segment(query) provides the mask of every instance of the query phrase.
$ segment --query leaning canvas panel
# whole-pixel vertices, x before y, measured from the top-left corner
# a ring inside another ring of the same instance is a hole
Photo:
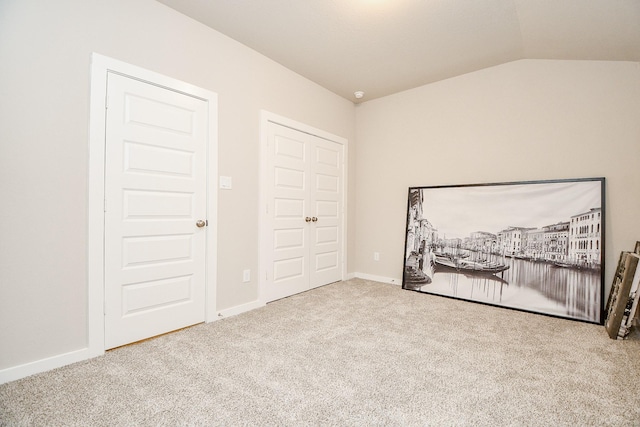
[[[638,268],[640,257],[637,253],[626,252],[622,252],[620,256],[612,284],[606,308],[607,318],[606,316],[605,327],[609,335],[613,339],[623,339],[628,335],[631,330],[637,309],[640,292],[638,292],[640,281],[640,268]]]
[[[632,306],[627,324],[627,329],[626,334],[630,333],[629,332],[635,321],[637,327],[640,320],[640,269],[637,269],[632,286],[632,291],[636,293],[632,295],[633,301]],[[640,241],[637,241],[634,249],[634,253],[640,256]]]
[[[640,268],[636,268],[626,306],[625,307],[621,324],[618,334],[618,338],[626,338],[631,331],[635,321],[637,321],[638,315],[638,308],[640,300]]]
[[[620,292],[620,287],[624,273],[625,269],[625,263],[629,253],[630,252],[622,251],[619,257],[611,287],[605,308],[606,319],[605,323],[605,327],[607,326],[607,322],[611,320],[613,307],[614,306]]]
[[[577,179],[485,184],[410,187],[408,192],[403,281],[404,289],[548,315],[603,324],[604,223],[604,178]]]

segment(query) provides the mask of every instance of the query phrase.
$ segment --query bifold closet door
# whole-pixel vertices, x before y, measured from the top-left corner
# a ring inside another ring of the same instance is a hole
[[[341,280],[342,246],[342,197],[341,190],[343,147],[339,144],[293,129],[270,122],[268,132],[267,163],[268,177],[267,200],[268,236],[266,244],[268,262],[266,291],[264,297],[267,302],[305,291],[311,288]]]

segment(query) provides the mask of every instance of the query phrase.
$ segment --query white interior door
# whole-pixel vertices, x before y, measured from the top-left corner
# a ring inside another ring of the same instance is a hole
[[[310,174],[310,192],[311,210],[313,214],[310,230],[310,279],[310,287],[312,288],[341,280],[342,276],[341,264],[342,260],[342,193],[341,189],[342,169],[342,153],[343,147],[337,143],[316,137],[312,137],[313,141],[310,145],[311,157],[309,164]]]
[[[105,349],[112,348],[201,322],[205,320],[205,265],[207,193],[207,135],[208,129],[207,102],[197,98],[110,72],[107,85],[108,101],[106,124],[105,186]]]
[[[267,212],[266,255],[267,259],[266,284],[262,289],[264,299],[268,302],[340,280],[342,276],[342,169],[343,148],[340,144],[269,121],[267,133]]]

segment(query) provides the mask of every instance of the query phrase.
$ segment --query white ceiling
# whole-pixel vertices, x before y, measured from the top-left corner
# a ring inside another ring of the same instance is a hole
[[[355,102],[354,91],[365,91],[364,101],[488,67],[520,59],[555,59],[640,61],[640,0],[157,0],[162,3],[240,42],[328,89]]]

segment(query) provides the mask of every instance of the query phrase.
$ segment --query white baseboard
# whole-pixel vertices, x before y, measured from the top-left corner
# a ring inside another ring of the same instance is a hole
[[[370,280],[385,283],[397,285],[401,285],[402,283],[402,279],[395,278],[391,278],[387,277],[374,275],[363,273],[356,272],[354,275],[355,277],[360,278],[367,280]]]
[[[88,359],[92,357],[88,348],[82,349],[66,353],[35,361],[13,367],[0,370],[0,384],[2,384],[54,369],[74,363]]]
[[[81,361],[89,359],[96,356],[90,352],[89,348],[82,349],[62,354],[16,366],[0,370],[0,384],[2,384],[24,378],[28,376],[47,371]],[[229,308],[218,312],[218,318],[223,318],[233,316],[265,306],[265,304],[259,301],[252,302]]]
[[[345,280],[347,280],[352,279],[356,277],[356,273],[347,273],[344,279]]]
[[[257,300],[252,302],[233,307],[219,311],[217,315],[221,318],[224,318],[237,315],[259,308],[266,306],[263,302]]]

